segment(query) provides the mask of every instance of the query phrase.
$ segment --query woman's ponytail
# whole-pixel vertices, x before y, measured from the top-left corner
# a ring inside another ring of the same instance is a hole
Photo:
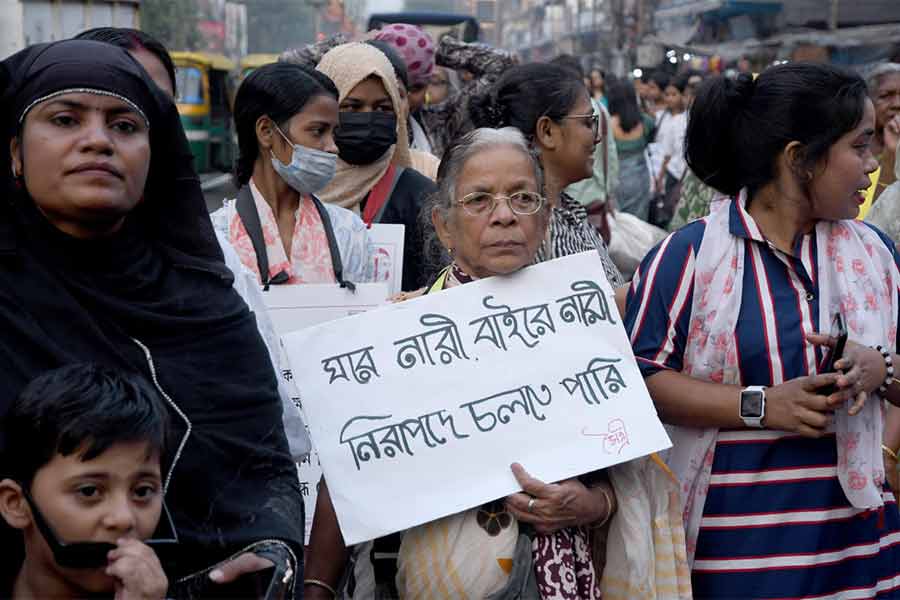
[[[735,195],[742,187],[741,169],[742,165],[739,140],[746,111],[752,99],[755,89],[754,80],[748,75],[741,74],[736,80],[721,76],[710,79],[700,87],[689,114],[685,145],[686,160],[692,171],[708,185],[728,195]]]

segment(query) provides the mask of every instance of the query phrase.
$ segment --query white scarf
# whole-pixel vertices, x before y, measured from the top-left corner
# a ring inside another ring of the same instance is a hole
[[[820,221],[815,228],[818,252],[819,314],[819,332],[828,331],[832,317],[837,311],[843,314],[851,340],[864,345],[895,348],[899,274],[890,250],[872,229],[857,221]],[[737,358],[735,331],[741,305],[744,268],[751,268],[750,257],[745,257],[745,241],[729,232],[732,199],[708,217],[705,232],[695,263],[693,304],[682,372],[698,379],[733,385],[741,384]],[[848,416],[847,405],[836,411],[834,424],[838,455],[837,474],[843,490],[851,505],[859,509],[873,509],[883,505],[881,490],[884,474],[881,452],[882,428],[882,403],[877,394],[870,394],[862,411],[854,417]],[[684,520],[689,560],[692,564],[711,475],[718,430],[667,426],[673,445],[666,459],[680,481],[684,504]],[[737,201],[750,229],[757,226],[745,211],[746,191],[741,191]],[[780,369],[775,369],[773,385],[783,383]],[[770,335],[770,346],[778,342]],[[815,368],[815,357],[813,353],[810,361]],[[767,352],[778,352],[773,346]]]

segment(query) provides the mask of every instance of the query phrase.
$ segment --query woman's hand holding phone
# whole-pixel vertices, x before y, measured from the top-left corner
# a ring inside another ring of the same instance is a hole
[[[854,401],[848,412],[851,416],[857,414],[864,406],[868,395],[876,391],[884,382],[886,375],[886,367],[884,359],[880,353],[876,350],[848,340],[844,347],[842,355],[834,364],[834,369],[840,373],[836,381],[837,390],[828,397],[836,407],[851,399]],[[806,335],[808,343],[833,349],[837,341],[832,336],[817,333],[811,333]]]
[[[839,375],[832,373],[800,377],[766,389],[766,413],[763,423],[765,428],[796,433],[805,437],[818,438],[823,436],[831,422],[832,414],[837,405],[833,404],[828,396],[823,395],[819,390],[835,383]]]

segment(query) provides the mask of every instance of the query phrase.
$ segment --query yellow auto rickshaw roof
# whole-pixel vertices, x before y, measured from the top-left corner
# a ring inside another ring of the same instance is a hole
[[[279,56],[278,54],[256,53],[254,54],[248,54],[240,60],[241,71],[248,68],[257,68],[264,65],[277,62]]]
[[[234,70],[236,66],[232,61],[223,55],[203,52],[176,51],[169,53],[176,65],[187,63],[198,63],[202,65],[215,70],[230,71]]]

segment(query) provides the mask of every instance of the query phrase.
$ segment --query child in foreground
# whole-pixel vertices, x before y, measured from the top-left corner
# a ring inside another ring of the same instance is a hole
[[[154,533],[162,510],[161,460],[168,426],[166,408],[156,393],[140,376],[93,365],[71,365],[47,373],[28,384],[5,418],[6,455],[14,458],[0,470],[0,514],[9,526],[22,532],[25,556],[14,581],[0,582],[0,598],[53,598],[62,599],[105,596],[120,599],[164,599],[168,583],[155,552],[143,542]]]

